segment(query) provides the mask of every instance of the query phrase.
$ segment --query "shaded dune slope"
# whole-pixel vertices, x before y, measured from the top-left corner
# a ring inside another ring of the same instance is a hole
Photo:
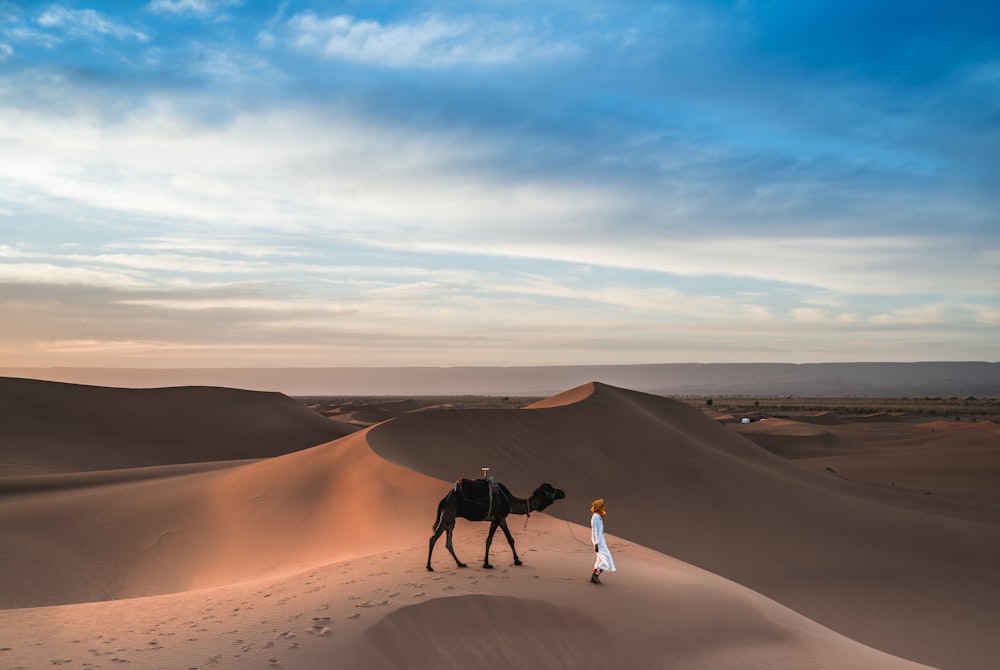
[[[108,388],[0,377],[0,477],[103,470],[271,457],[324,443],[352,432],[353,427],[326,420],[283,394],[208,387],[186,387],[143,389]]]
[[[798,420],[770,419],[764,422],[735,427],[738,432],[769,451],[796,461],[799,465],[817,470],[832,469],[841,477],[933,497],[933,503],[941,514],[1000,522],[1000,424],[991,421],[971,422],[936,421],[917,423],[864,424],[843,422],[823,428],[802,423]]]
[[[562,580],[549,583],[521,579],[507,584],[503,593],[477,593],[438,598],[396,610],[367,630],[338,657],[349,667],[382,668],[466,668],[472,663],[478,667],[681,668],[688,670],[733,670],[751,668],[834,670],[854,668],[869,670],[914,670],[924,667],[867,647],[836,634],[762,596],[736,584],[648,550],[630,547],[629,558],[634,574],[619,579],[607,590]]]
[[[551,508],[553,513],[586,525],[590,499],[603,496],[609,503],[608,531],[728,577],[855,639],[900,656],[947,668],[955,648],[982,661],[980,667],[1000,656],[1000,643],[991,630],[1000,594],[996,559],[1000,554],[1000,525],[935,515],[934,502],[811,472],[770,453],[681,402],[598,384],[589,384],[523,410],[473,410],[411,414],[377,426],[367,436],[375,452],[406,467],[445,480],[477,475],[483,465],[521,496],[544,479],[567,491],[566,505]]]
[[[823,424],[776,418],[771,418],[735,428],[740,434],[768,450],[787,459],[804,458],[852,450],[850,443],[840,438],[830,429],[822,427],[835,425],[829,423]]]

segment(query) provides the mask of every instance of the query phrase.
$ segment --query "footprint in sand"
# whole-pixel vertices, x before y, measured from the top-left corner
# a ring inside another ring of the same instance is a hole
[[[388,601],[386,600],[383,600],[373,603],[370,601],[364,605],[362,606],[373,607],[388,605]]]
[[[333,633],[328,627],[320,624],[315,624],[309,628],[307,632],[316,636],[323,637],[329,636]]]

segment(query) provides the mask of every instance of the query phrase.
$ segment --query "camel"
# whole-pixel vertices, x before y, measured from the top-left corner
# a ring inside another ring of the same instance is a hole
[[[489,479],[459,479],[438,505],[437,516],[429,542],[429,550],[426,569],[432,572],[431,559],[435,544],[442,533],[446,531],[446,546],[459,568],[468,567],[455,556],[452,539],[456,518],[460,516],[471,521],[490,521],[491,525],[486,541],[483,568],[489,569],[493,567],[489,561],[490,546],[497,528],[501,528],[506,536],[514,557],[514,565],[521,566],[522,562],[516,552],[514,540],[507,526],[506,518],[509,513],[523,515],[546,509],[556,500],[565,498],[565,493],[547,483],[540,484],[527,500],[514,497],[507,488],[490,477]]]

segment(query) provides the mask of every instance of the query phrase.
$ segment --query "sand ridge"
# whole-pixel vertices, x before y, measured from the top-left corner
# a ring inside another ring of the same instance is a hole
[[[279,394],[223,388],[193,387],[138,389],[109,388],[0,377],[0,475],[44,474],[102,470],[277,456],[341,437],[355,430],[352,426],[323,420],[290,398]]]
[[[853,482],[824,471],[811,471],[770,453],[682,402],[592,383],[572,393],[576,402],[526,411],[462,413],[429,412],[402,417],[374,428],[368,439],[376,451],[392,461],[437,477],[487,464],[510,485],[529,491],[539,477],[567,491],[566,510],[556,505],[551,513],[586,523],[588,500],[603,496],[609,504],[609,529],[644,545],[708,569],[758,591],[852,637],[894,653],[946,666],[957,651],[939,649],[928,631],[947,629],[955,642],[984,658],[1000,657],[1000,648],[983,616],[1000,596],[1000,577],[994,568],[1000,552],[1000,525],[984,523],[975,508],[963,519],[966,509],[947,507],[948,518],[935,499]]]
[[[842,421],[819,428],[796,419],[768,419],[747,425],[734,426],[735,430],[764,448],[808,469],[832,472],[842,479],[874,485],[870,493],[888,504],[905,504],[933,513],[1000,524],[1000,455],[1000,425],[992,421],[936,421],[876,423]]]
[[[18,607],[134,597],[225,584],[376,551],[397,542],[411,543],[425,538],[432,521],[432,501],[440,489],[440,482],[406,471],[373,455],[361,433],[281,457],[204,472],[108,485],[0,496],[0,526],[16,551],[0,554],[0,606]],[[399,505],[411,496],[424,501],[424,505]]]
[[[77,479],[61,487],[30,486],[0,494],[0,595],[0,667],[281,668],[398,667],[405,652],[414,668],[466,667],[470,655],[484,668],[533,665],[603,667],[613,658],[638,668],[821,668],[910,669],[925,666],[985,670],[998,655],[989,622],[995,620],[997,524],[939,515],[907,504],[889,505],[857,490],[862,485],[775,455],[681,402],[590,383],[528,410],[426,410],[299,450],[260,459],[239,457],[189,471],[168,469],[130,477],[122,464],[111,478]],[[475,476],[484,464],[521,497],[545,480],[568,491],[568,498],[544,512],[511,523],[525,566],[515,567],[503,537],[494,540],[492,572],[479,567],[487,525],[459,521],[455,549],[471,567],[458,570],[439,542],[433,574],[423,568],[436,503],[458,476]],[[598,587],[587,582],[593,554],[587,526],[589,500],[599,494],[609,501],[608,529],[619,570]],[[156,451],[156,429],[132,435],[136,447]],[[95,442],[109,426],[102,420],[78,425]],[[458,621],[457,629],[434,621]]]

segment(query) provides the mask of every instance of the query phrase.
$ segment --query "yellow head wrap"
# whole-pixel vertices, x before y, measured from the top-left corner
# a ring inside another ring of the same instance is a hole
[[[606,512],[604,508],[604,499],[597,499],[592,502],[591,512],[600,514],[602,517],[606,515]]]

